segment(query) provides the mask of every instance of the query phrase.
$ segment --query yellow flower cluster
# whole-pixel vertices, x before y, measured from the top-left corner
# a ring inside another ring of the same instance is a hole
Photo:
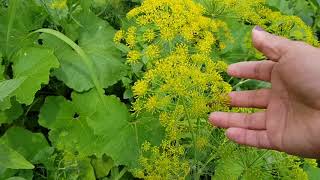
[[[137,28],[133,26],[134,27],[130,27],[127,32],[126,34],[126,38],[125,38],[127,45],[130,49],[133,49],[135,47],[136,43],[136,34]]]
[[[167,55],[175,45],[173,42],[178,43],[186,43],[191,48],[201,53],[205,53],[210,54],[214,48],[219,49],[219,48],[224,49],[226,45],[226,42],[233,42],[232,36],[228,29],[227,25],[222,21],[213,19],[203,16],[204,8],[191,0],[177,0],[173,1],[169,0],[145,0],[140,7],[135,8],[128,13],[127,17],[134,22],[132,24],[127,30],[119,30],[114,37],[116,44],[124,43],[132,50],[140,51],[143,56],[148,60],[158,59]],[[160,46],[170,50],[166,53],[162,53]],[[150,45],[152,46],[137,46],[137,44]]]
[[[183,105],[186,112],[190,112],[190,118],[206,117],[207,113],[213,110],[225,110],[228,100],[227,95],[231,90],[230,85],[224,81],[220,74],[220,73],[226,71],[227,65],[220,61],[213,61],[207,54],[190,54],[186,45],[179,44],[176,49],[168,57],[161,59],[155,63],[154,67],[146,72],[142,80],[137,82],[134,88],[136,99],[136,101],[133,107],[136,112],[146,110],[155,113],[162,112],[175,111],[178,105]],[[137,91],[140,87],[143,82],[145,87],[149,87],[150,93],[146,94],[141,91]]]
[[[141,55],[139,51],[133,50],[134,51],[130,51],[127,55],[127,63],[129,63],[133,64],[138,62],[141,57]]]
[[[266,6],[266,0],[230,0],[224,1],[208,0],[206,1],[211,1],[219,4],[224,9],[226,14],[240,18],[244,21],[251,24],[260,26],[269,32],[289,38],[293,39],[306,41],[310,44],[317,46],[320,44],[316,39],[311,28],[304,23],[299,17],[295,16],[290,16],[281,14],[281,12],[276,12]]]
[[[145,55],[150,59],[154,59],[160,57],[160,52],[161,50],[159,46],[157,45],[152,45],[148,46],[145,50]]]
[[[67,7],[67,0],[55,0],[51,3],[50,7],[53,9],[63,9]]]
[[[129,18],[136,18],[139,25],[144,26],[149,24],[153,24],[159,27],[160,31],[161,37],[166,40],[171,40],[179,34],[181,29],[188,29],[188,31],[194,31],[198,32],[199,27],[200,28],[198,23],[194,23],[200,19],[196,19],[202,16],[203,11],[202,7],[192,2],[192,0],[177,0],[173,1],[169,0],[145,0],[141,6],[130,11],[127,16]]]
[[[228,110],[228,94],[231,90],[231,86],[222,79],[219,73],[226,70],[226,64],[219,61],[213,61],[207,54],[190,54],[186,45],[178,44],[176,50],[171,53],[168,57],[161,59],[155,63],[154,67],[146,72],[144,77],[136,83],[133,89],[136,100],[133,106],[136,113],[145,112],[151,112],[155,114],[159,114],[159,120],[162,126],[165,127],[167,141],[173,143],[178,143],[185,134],[192,133],[197,129],[197,124],[194,120],[191,124],[188,123],[192,120],[202,118],[207,118],[207,114],[211,111]],[[159,154],[157,158],[149,159],[142,164],[144,169],[139,171],[148,174],[142,178],[156,179],[162,177],[169,177],[166,179],[171,179],[176,176],[176,172],[181,172],[181,168],[188,164],[182,160],[184,156],[182,153],[170,158],[164,158],[162,154],[168,153],[166,148],[161,148],[161,144]],[[195,139],[194,149],[203,150],[207,145],[208,139],[202,136]],[[170,146],[171,149],[184,148],[180,145],[176,144]],[[171,168],[171,171],[163,168],[163,166]],[[183,174],[179,173],[179,177],[184,177]],[[161,162],[160,166],[157,161]]]
[[[145,31],[143,35],[143,40],[149,43],[151,43],[156,37],[156,33],[153,31],[155,30],[149,29]]]
[[[134,173],[136,177],[148,180],[169,180],[174,179],[183,180],[188,175],[190,170],[189,163],[185,160],[180,157],[185,154],[183,146],[173,144],[169,141],[163,141],[159,147],[155,146],[152,146],[149,142],[145,142],[142,146],[142,151],[145,156],[141,156],[139,160],[142,167],[144,168],[140,169],[136,169]]]
[[[212,54],[225,48],[227,43],[234,42],[227,26],[223,21],[212,19],[203,15],[204,11],[203,7],[191,0],[145,0],[140,7],[135,8],[126,15],[134,23],[126,30],[121,30],[116,33],[114,40],[117,44],[124,43],[130,50],[127,56],[127,63],[131,64],[138,63],[144,63],[147,69],[142,78],[135,83],[133,90],[136,100],[132,106],[135,113],[151,112],[159,116],[159,120],[166,132],[166,138],[160,146],[153,146],[146,144],[141,148],[145,152],[151,152],[151,156],[141,156],[140,161],[143,169],[137,170],[137,176],[146,179],[174,179],[185,177],[190,170],[188,161],[184,160],[185,156],[184,151],[185,146],[178,144],[183,135],[194,132],[197,125],[195,119],[206,118],[209,111],[228,110],[228,94],[231,90],[231,86],[222,79],[221,73],[226,71],[227,66],[223,61],[213,60]],[[193,145],[196,149],[205,149],[208,139],[200,136]]]

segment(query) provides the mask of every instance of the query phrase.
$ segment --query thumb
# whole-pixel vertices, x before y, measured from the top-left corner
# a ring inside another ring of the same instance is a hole
[[[287,39],[282,37],[276,36],[265,31],[261,28],[261,27],[257,26],[252,30],[252,35],[253,43],[254,47],[261,52],[269,59],[273,61],[279,61],[284,54],[286,54],[290,46],[292,45],[293,41],[291,41]]]

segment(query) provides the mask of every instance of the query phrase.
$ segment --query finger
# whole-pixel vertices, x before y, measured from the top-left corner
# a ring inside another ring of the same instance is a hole
[[[253,43],[254,47],[267,56],[270,60],[275,61],[279,61],[282,56],[287,53],[287,52],[291,45],[292,41],[282,37],[276,36],[265,31],[258,26],[256,26],[253,30],[252,35]]]
[[[230,65],[228,69],[228,74],[235,77],[242,78],[253,79],[265,81],[269,81],[271,80],[271,76],[272,70],[275,64],[275,62],[267,60],[262,60],[264,61],[256,61],[242,62]]]
[[[237,92],[232,92],[229,94],[230,98],[230,105],[234,107],[240,107],[259,108],[265,108],[268,106],[270,97],[271,95],[271,90],[269,89],[262,89],[258,90],[254,90]]]
[[[232,113],[216,112],[211,114],[209,118],[210,122],[216,126],[223,128],[231,128],[231,127],[248,129],[255,130],[265,130],[266,128],[266,116],[265,112],[259,112],[251,114],[241,113]]]
[[[239,144],[244,145],[260,148],[269,149],[274,149],[274,148],[271,144],[267,134],[267,131],[263,130],[264,131],[258,130],[251,130],[240,128],[229,128],[226,133],[228,138],[233,141]]]

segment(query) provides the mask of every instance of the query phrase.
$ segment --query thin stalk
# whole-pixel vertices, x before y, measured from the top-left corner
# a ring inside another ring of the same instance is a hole
[[[241,80],[240,82],[233,86],[233,90],[234,90],[238,87],[252,80],[250,79],[246,79],[248,80]]]
[[[9,46],[10,36],[12,28],[16,15],[17,4],[17,0],[12,0],[11,2],[10,0],[9,9],[9,20],[7,29],[6,40],[6,47],[5,56],[9,57],[8,56],[8,53],[9,49],[8,44]]]
[[[198,173],[197,162],[198,164],[197,157],[196,143],[196,139],[193,131],[192,125],[190,119],[189,113],[187,112],[186,105],[184,100],[182,100],[183,105],[185,113],[187,117],[188,124],[191,134],[194,148],[194,152],[195,164],[195,171],[196,171],[195,175],[195,179],[198,179]]]
[[[201,173],[202,173],[204,168],[213,160],[216,156],[215,152],[211,152],[211,153],[208,159],[202,167],[203,168],[200,168],[198,172]]]
[[[115,178],[115,180],[120,180],[123,176],[128,170],[126,167],[124,168],[120,171],[120,172]]]

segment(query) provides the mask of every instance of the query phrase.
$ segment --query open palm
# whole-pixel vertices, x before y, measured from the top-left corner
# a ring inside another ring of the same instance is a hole
[[[284,151],[291,154],[300,155],[306,157],[320,157],[320,50],[301,42],[291,41],[268,33],[256,27],[253,31],[253,38],[254,46],[268,57],[269,60],[245,62],[234,64],[229,67],[228,73],[232,76],[259,80],[271,82],[273,88],[267,89],[237,92],[233,92],[230,94],[232,106],[241,107],[250,107],[267,109],[264,111],[251,114],[215,112],[210,115],[210,121],[215,125],[219,127],[227,128],[227,136],[237,143],[256,147]]]

